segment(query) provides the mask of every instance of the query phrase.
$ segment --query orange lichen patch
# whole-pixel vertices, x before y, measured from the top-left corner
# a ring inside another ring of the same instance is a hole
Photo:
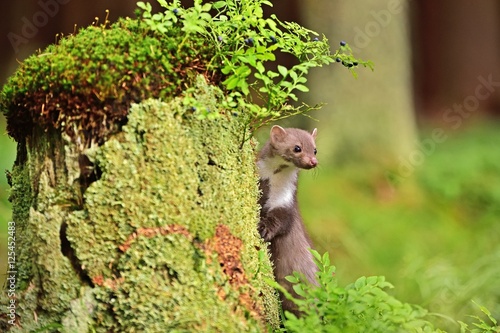
[[[125,243],[119,246],[119,248],[122,252],[126,252],[130,247],[133,242],[139,237],[143,237],[150,238],[160,235],[176,234],[180,234],[191,240],[192,237],[188,230],[184,227],[179,225],[165,225],[165,226],[153,228],[140,228],[130,235]]]
[[[204,247],[206,251],[210,249],[214,250],[218,256],[218,260],[223,272],[228,277],[230,285],[235,289],[240,289],[239,301],[251,314],[254,318],[261,318],[262,310],[259,305],[251,296],[248,292],[244,292],[239,288],[244,287],[252,289],[245,274],[241,261],[241,252],[243,245],[242,241],[231,233],[229,227],[225,225],[217,225],[215,237],[209,240],[207,246]],[[222,289],[218,293],[221,299],[225,299],[226,296]]]
[[[105,279],[102,275],[100,275],[93,278],[92,277],[92,282],[96,285],[101,287],[105,287],[113,290],[117,290],[119,285],[123,283],[124,282],[124,278],[110,279],[109,278]]]
[[[249,293],[241,293],[239,297],[240,304],[241,304],[249,311],[252,316],[260,321],[262,317],[263,312],[261,307],[260,306],[252,297]]]
[[[98,275],[100,276],[93,277],[92,280],[93,283],[98,286],[103,286],[104,284],[104,279],[102,275]]]
[[[231,234],[228,226],[224,225],[218,225],[216,229],[216,234],[212,241],[213,243],[213,248],[218,255],[218,259],[224,273],[228,276],[230,284],[236,287],[248,284],[248,280],[245,275],[243,267],[241,262],[240,255],[242,247],[242,240]]]

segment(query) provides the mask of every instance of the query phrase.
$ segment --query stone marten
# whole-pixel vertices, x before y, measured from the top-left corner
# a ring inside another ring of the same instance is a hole
[[[301,129],[273,126],[270,132],[270,139],[263,147],[257,158],[257,164],[260,180],[261,196],[259,202],[261,208],[258,229],[260,234],[266,242],[270,242],[270,249],[275,277],[278,283],[294,296],[298,297],[293,291],[291,283],[284,278],[288,275],[292,275],[294,271],[301,273],[311,284],[316,284],[315,273],[317,269],[309,250],[312,246],[311,240],[307,234],[300,214],[297,202],[297,180],[299,169],[311,169],[317,166],[315,138],[317,134],[316,128],[310,133]],[[287,310],[295,314],[300,315],[294,303],[288,300],[280,293],[283,310]]]

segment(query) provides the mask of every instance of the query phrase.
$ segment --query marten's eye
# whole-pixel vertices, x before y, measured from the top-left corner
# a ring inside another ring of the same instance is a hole
[[[317,153],[317,149],[315,147],[314,151],[314,155],[318,154]]]
[[[297,145],[294,147],[294,152],[299,153],[302,151],[301,147]]]

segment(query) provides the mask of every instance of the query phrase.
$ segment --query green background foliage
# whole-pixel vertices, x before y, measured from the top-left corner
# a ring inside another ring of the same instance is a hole
[[[320,165],[318,172],[303,172],[300,179],[299,199],[304,217],[317,249],[321,252],[328,251],[337,269],[337,277],[342,285],[347,285],[361,276],[384,275],[395,287],[390,293],[402,301],[421,305],[435,315],[426,318],[451,333],[460,329],[457,320],[470,322],[468,315],[481,313],[473,301],[489,309],[495,318],[499,318],[500,249],[498,241],[500,234],[500,202],[497,198],[500,173],[498,144],[500,137],[497,124],[478,123],[463,131],[450,136],[447,141],[435,147],[433,153],[425,156],[425,162],[407,177],[394,178],[396,171],[367,164],[340,167]],[[421,138],[426,139],[429,131],[421,131]],[[321,163],[321,140],[318,157]]]

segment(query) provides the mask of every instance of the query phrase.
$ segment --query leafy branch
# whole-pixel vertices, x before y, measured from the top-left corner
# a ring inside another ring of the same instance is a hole
[[[226,98],[223,104],[226,108],[240,108],[245,114],[248,127],[251,132],[266,123],[319,108],[322,105],[310,106],[303,103],[297,106],[292,104],[298,102],[297,92],[308,92],[307,75],[310,69],[337,62],[345,66],[356,76],[355,68],[361,66],[373,69],[372,62],[356,59],[346,42],[340,42],[340,46],[332,55],[327,38],[301,26],[294,22],[283,22],[274,15],[264,17],[263,6],[273,6],[269,0],[230,0],[205,3],[201,0],[195,0],[193,7],[183,9],[179,0],[170,1],[158,0],[159,4],[166,10],[162,13],[153,14],[150,3],[139,2],[138,6],[142,11],[142,17],[152,30],[165,34],[174,26],[180,26],[185,35],[184,40],[192,38],[202,39],[214,47],[215,53],[208,66],[209,70],[218,71],[223,74],[222,85],[226,92]],[[294,56],[297,63],[290,68],[275,63],[278,53],[286,53]],[[199,118],[205,118],[207,113],[198,113]]]

